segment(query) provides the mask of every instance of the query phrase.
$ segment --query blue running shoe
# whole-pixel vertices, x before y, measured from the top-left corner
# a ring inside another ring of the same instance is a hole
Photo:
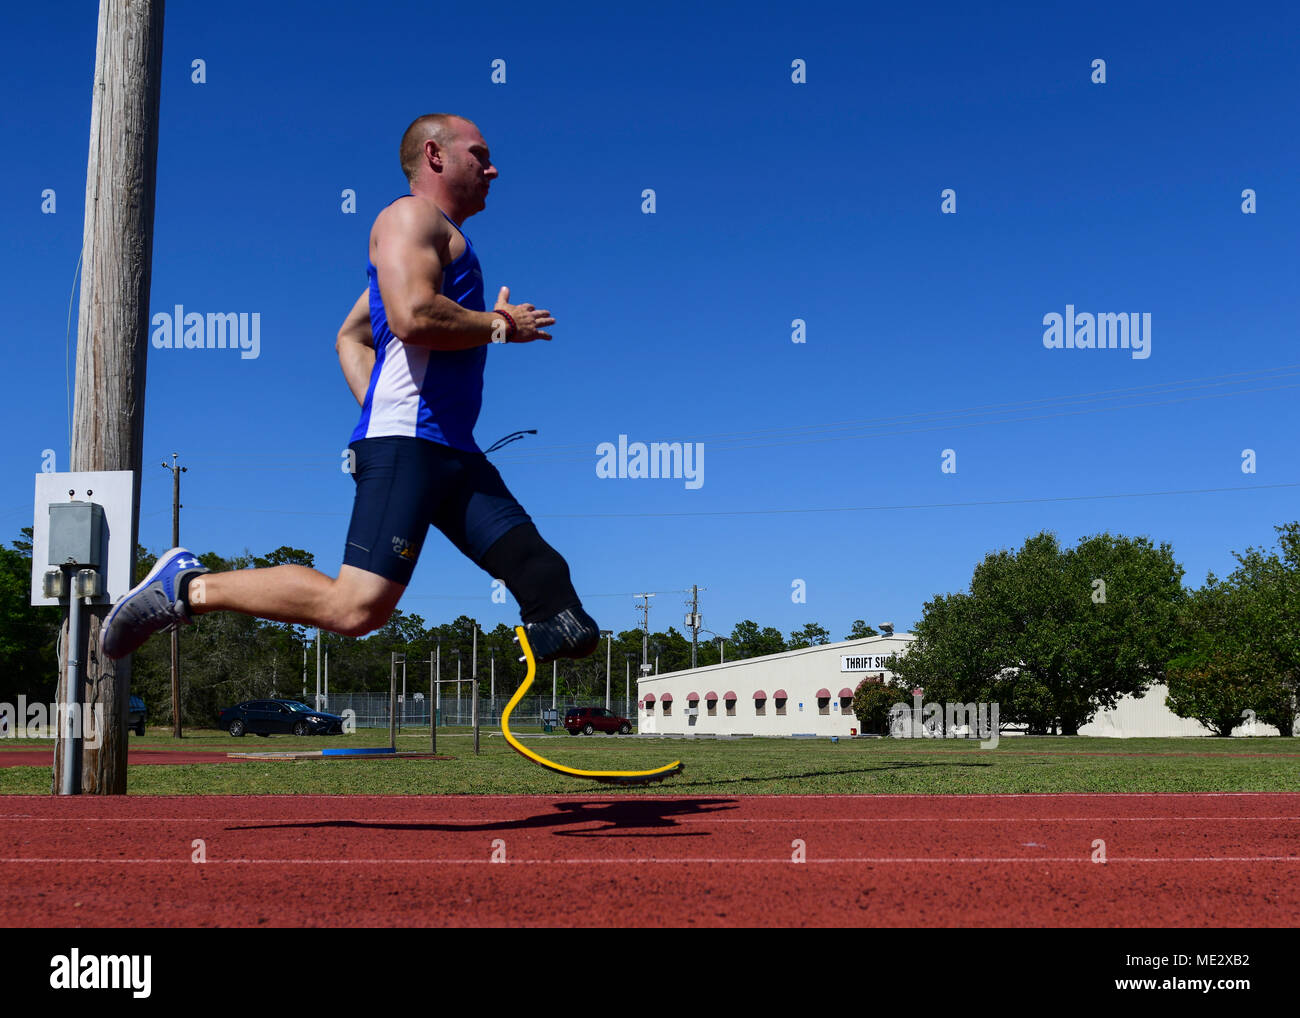
[[[120,599],[109,614],[101,631],[100,651],[111,659],[119,659],[131,653],[156,632],[176,626],[191,623],[188,607],[179,595],[184,577],[210,572],[189,550],[177,547],[163,554],[143,581]]]

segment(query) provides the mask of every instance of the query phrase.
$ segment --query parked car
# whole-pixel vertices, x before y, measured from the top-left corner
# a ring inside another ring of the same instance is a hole
[[[611,734],[630,734],[633,725],[629,720],[601,707],[571,708],[565,715],[564,725],[569,734],[574,735],[583,734],[590,735],[597,731],[602,731]]]
[[[219,726],[229,731],[230,735],[240,737],[247,733],[265,736],[277,733],[289,733],[299,736],[341,734],[344,719],[340,716],[316,710],[298,701],[277,699],[273,700],[251,700],[223,710],[220,715]]]
[[[147,708],[141,697],[134,695],[130,695],[127,719],[127,726],[138,736],[145,736],[145,723],[147,715]]]

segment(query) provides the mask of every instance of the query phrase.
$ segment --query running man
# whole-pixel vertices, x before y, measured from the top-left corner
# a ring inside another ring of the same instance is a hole
[[[586,657],[598,646],[599,631],[574,591],[567,563],[543,538],[475,442],[472,432],[480,411],[487,344],[550,340],[551,313],[530,303],[510,304],[508,287],[501,288],[493,311],[486,311],[481,265],[460,224],[484,208],[490,184],[498,175],[480,131],[471,121],[445,113],[415,119],[403,136],[399,155],[412,192],[388,205],[375,220],[369,240],[369,287],[342,325],[336,346],[345,378],[363,410],[349,447],[355,455],[355,500],[341,568],[337,579],[297,564],[212,574],[186,548],[175,548],[163,555],[148,576],[117,603],[101,631],[101,649],[109,658],[124,658],[157,631],[192,621],[190,616],[225,610],[361,637],[385,624],[407,587],[431,523],[490,576],[503,580],[516,599],[537,662]]]

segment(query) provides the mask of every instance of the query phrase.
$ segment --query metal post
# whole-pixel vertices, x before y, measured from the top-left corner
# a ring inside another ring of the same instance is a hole
[[[317,711],[321,709],[322,682],[321,633],[319,627],[316,628],[316,692],[314,706]]]
[[[170,636],[173,727],[173,737],[179,739],[183,737],[181,718],[179,646],[179,628],[173,628]],[[173,510],[172,547],[180,546],[179,525],[180,494],[179,483],[180,474],[188,469],[177,465],[177,454],[173,453],[171,467],[163,461],[164,468],[171,470],[173,477]]]
[[[81,698],[81,600],[74,591],[69,601],[69,636],[67,648],[67,669],[62,721],[64,746],[60,791],[64,795],[80,794],[80,768],[82,752],[82,741],[78,730],[77,719]],[[70,586],[74,576],[64,571]]]
[[[440,688],[434,674],[431,664],[430,699],[429,697],[430,709],[430,727],[431,735],[430,752],[436,755],[436,700],[437,692]]]
[[[612,643],[612,630],[606,634],[607,640],[607,677],[605,706],[606,710],[611,710],[611,665]]]
[[[479,696],[479,684],[477,679],[471,680],[472,700],[472,720],[474,735],[474,750],[476,757],[480,752]]]
[[[390,747],[394,752],[396,749],[396,699],[397,695],[396,688],[396,654],[391,652],[390,663],[390,722],[389,726],[390,736]]]

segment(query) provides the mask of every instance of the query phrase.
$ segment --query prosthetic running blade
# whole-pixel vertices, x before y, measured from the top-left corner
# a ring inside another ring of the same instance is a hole
[[[577,769],[565,766],[546,759],[524,746],[514,737],[509,728],[509,718],[514,708],[531,687],[535,678],[536,663],[523,626],[516,628],[516,638],[522,649],[527,663],[526,677],[507,705],[502,715],[502,731],[506,740],[513,749],[533,762],[555,773],[607,783],[625,785],[638,785],[662,781],[666,778],[681,773],[684,768],[680,760],[656,769],[643,771],[601,771]]]

